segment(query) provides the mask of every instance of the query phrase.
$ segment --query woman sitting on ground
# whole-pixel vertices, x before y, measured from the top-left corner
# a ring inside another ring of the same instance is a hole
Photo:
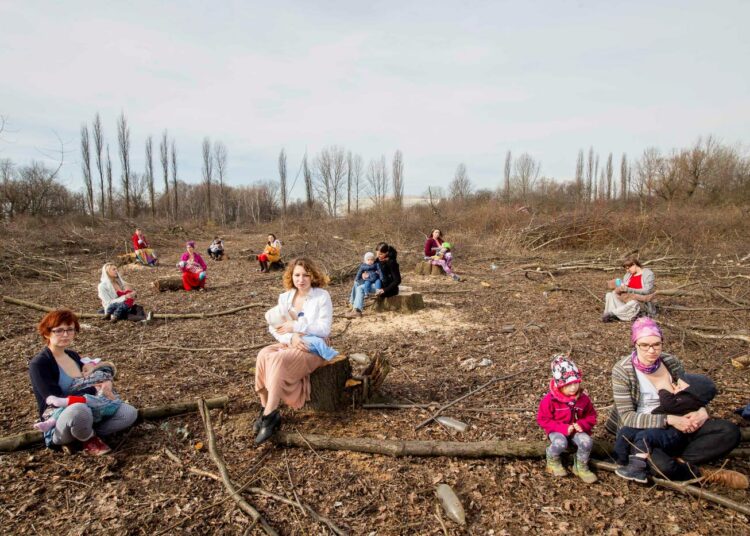
[[[141,228],[136,228],[132,237],[132,241],[136,259],[138,262],[147,266],[154,266],[158,264],[157,255],[151,247]]]
[[[441,266],[446,274],[451,276],[455,280],[460,280],[460,277],[452,271],[452,261],[453,255],[451,251],[451,244],[444,242],[441,230],[437,229],[433,229],[430,237],[426,240],[424,248],[424,260],[429,262],[433,265]]]
[[[623,466],[617,469],[617,475],[627,479],[645,483],[648,469],[655,476],[671,480],[686,481],[705,475],[708,480],[713,480],[731,487],[746,488],[748,484],[747,478],[742,474],[726,470],[719,471],[698,467],[703,464],[721,460],[740,443],[740,432],[738,427],[729,421],[710,417],[705,407],[683,415],[653,413],[661,404],[659,393],[663,389],[673,394],[677,382],[685,377],[685,370],[677,358],[662,351],[663,345],[662,332],[654,320],[644,316],[633,322],[631,340],[635,348],[631,354],[619,360],[612,369],[614,404],[606,424],[607,431],[628,435],[631,446],[629,458],[617,460]]]
[[[310,374],[326,362],[322,357],[310,352],[302,337],[310,335],[325,338],[330,337],[333,315],[333,307],[329,293],[321,287],[327,286],[328,278],[314,262],[307,258],[298,258],[289,264],[283,275],[283,285],[288,290],[279,296],[278,309],[291,318],[279,327],[269,327],[269,331],[278,342],[262,349],[257,356],[255,372],[255,390],[259,396],[262,407],[260,417],[254,425],[255,443],[260,444],[270,438],[281,425],[281,417],[278,407],[282,401],[294,409],[301,409],[310,398],[311,389]]]
[[[259,263],[261,272],[266,273],[270,272],[270,265],[279,262],[281,257],[281,242],[276,238],[274,234],[269,234],[267,238],[267,243],[263,252],[256,257]]]
[[[82,377],[82,364],[80,355],[69,349],[80,329],[78,318],[72,311],[63,309],[48,313],[37,326],[37,330],[45,341],[46,347],[29,362],[29,371],[32,387],[38,404],[40,420],[46,420],[57,408],[46,404],[47,397],[67,397],[74,380]],[[53,433],[49,435],[47,446],[55,448],[71,444],[77,441],[83,443],[83,449],[87,454],[96,455],[106,454],[112,450],[98,437],[109,435],[129,428],[136,420],[138,413],[134,407],[123,402],[111,416],[104,418],[95,425],[92,410],[85,404],[76,403],[68,406],[58,415]],[[96,394],[96,389],[92,386],[87,394]]]
[[[602,319],[606,323],[615,320],[628,321],[634,320],[641,313],[646,314],[654,312],[650,301],[655,290],[655,275],[649,268],[643,268],[641,262],[633,255],[623,260],[622,265],[627,271],[620,282],[619,278],[608,283],[613,290],[605,294],[605,307]]]
[[[122,320],[140,321],[147,319],[143,307],[135,304],[136,292],[130,285],[123,280],[119,273],[116,265],[112,263],[105,263],[101,271],[100,282],[98,286],[98,296],[101,301],[104,315],[109,315],[110,321],[115,322]]]
[[[191,240],[186,243],[186,251],[181,257],[181,259],[177,266],[182,272],[183,289],[187,291],[196,290],[203,291],[205,287],[207,265],[200,255],[195,250],[195,242]]]

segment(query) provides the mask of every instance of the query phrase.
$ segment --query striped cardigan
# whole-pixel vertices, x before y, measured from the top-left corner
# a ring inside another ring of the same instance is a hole
[[[667,415],[657,414],[637,413],[636,411],[640,398],[640,389],[638,379],[629,354],[614,365],[612,372],[612,379],[614,406],[610,412],[609,417],[605,425],[606,429],[613,434],[622,426],[642,429],[647,428],[665,428],[667,424]],[[685,373],[683,366],[677,358],[667,353],[662,353],[661,358],[663,363],[667,368],[673,380],[683,377]]]

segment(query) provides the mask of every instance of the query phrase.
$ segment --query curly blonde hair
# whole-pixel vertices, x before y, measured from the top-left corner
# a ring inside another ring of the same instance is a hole
[[[299,257],[289,263],[282,277],[283,287],[288,290],[295,289],[292,278],[293,272],[296,266],[302,266],[307,273],[311,275],[311,287],[324,287],[329,283],[330,279],[312,259],[305,257]]]

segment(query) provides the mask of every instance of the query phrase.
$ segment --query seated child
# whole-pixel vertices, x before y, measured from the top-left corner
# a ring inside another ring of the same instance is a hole
[[[648,480],[646,457],[651,449],[658,448],[668,452],[673,449],[679,449],[684,443],[686,434],[669,425],[666,429],[643,429],[623,427],[618,431],[615,446],[616,462],[621,466],[616,469],[615,473],[622,478],[646,484]],[[704,407],[715,397],[717,392],[714,382],[706,376],[695,374],[685,374],[677,383],[673,392],[665,389],[658,390],[660,404],[652,413],[682,416]]]
[[[311,335],[304,335],[302,340],[308,348],[310,352],[316,354],[326,360],[329,361],[339,354],[339,352],[328,346],[323,338]],[[270,309],[265,314],[265,318],[269,325],[275,329],[292,319],[288,314],[283,313],[277,305]]]
[[[59,415],[70,405],[78,403],[84,403],[91,409],[93,417],[95,423],[101,422],[104,418],[114,415],[122,403],[121,399],[114,389],[112,383],[116,375],[116,368],[112,362],[104,362],[98,358],[85,358],[81,359],[83,365],[81,378],[75,378],[70,388],[70,396],[64,397],[48,396],[46,400],[48,407],[44,414],[45,420],[34,425],[37,430],[44,432],[46,441],[48,435],[52,435]],[[96,394],[79,394],[91,387],[96,387]]]
[[[449,242],[443,242],[439,250],[437,250],[435,254],[431,257],[433,260],[437,260],[445,258],[449,259],[453,255],[450,253],[453,245]]]
[[[551,365],[552,373],[549,392],[542,398],[539,406],[537,421],[547,434],[551,442],[546,452],[546,471],[556,477],[562,477],[567,475],[559,456],[568,448],[568,437],[578,446],[572,472],[588,485],[598,479],[588,466],[589,457],[593,446],[593,441],[589,434],[597,422],[597,413],[589,397],[581,388],[582,376],[577,366],[563,354],[554,355]]]
[[[356,288],[364,284],[364,295],[372,294],[382,287],[382,280],[380,270],[380,266],[376,261],[375,255],[371,252],[367,252],[364,256],[363,263],[359,266],[350,295],[349,303],[353,303],[355,298]]]
[[[223,241],[220,237],[216,236],[213,241],[208,248],[208,254],[212,259],[217,260],[221,260],[224,253],[224,246]]]

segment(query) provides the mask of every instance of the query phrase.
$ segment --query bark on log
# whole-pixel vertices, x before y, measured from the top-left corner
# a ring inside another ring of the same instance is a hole
[[[198,401],[190,401],[170,404],[163,406],[141,408],[138,412],[138,418],[136,422],[159,419],[197,411],[198,405]],[[34,446],[42,445],[44,442],[42,433],[35,430],[1,438],[0,439],[0,452],[10,452],[20,450]],[[229,400],[227,396],[223,396],[204,400],[209,408],[218,408],[226,406]]]
[[[1,300],[7,303],[21,306],[45,312],[50,312],[56,310],[57,308],[50,307],[26,301],[7,296],[3,296]],[[75,314],[80,318],[104,318],[104,315],[93,313],[76,312]]]
[[[374,310],[377,312],[391,311],[403,313],[411,313],[425,308],[423,297],[421,293],[404,293],[384,298],[377,298],[374,303]]]
[[[345,356],[340,354],[312,373],[310,378],[311,384],[311,399],[309,403],[310,407],[316,410],[330,412],[342,409],[346,404],[345,390],[347,380],[351,378],[352,370],[349,359]]]
[[[176,291],[183,290],[183,286],[182,277],[178,276],[172,276],[168,277],[160,278],[152,282],[152,286],[159,292],[170,291]]]
[[[253,303],[226,310],[207,313],[157,313],[153,314],[153,319],[200,319],[228,315],[251,308],[258,307],[267,307],[267,304],[257,303]]]
[[[423,261],[416,264],[415,272],[419,275],[432,276],[438,276],[445,275],[445,272],[442,266],[438,265],[434,265],[429,261]]]

